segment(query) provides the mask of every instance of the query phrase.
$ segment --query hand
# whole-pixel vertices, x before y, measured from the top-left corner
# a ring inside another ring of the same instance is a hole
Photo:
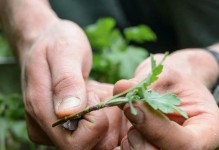
[[[150,88],[160,93],[174,93],[182,100],[180,107],[188,114],[189,118],[186,120],[179,115],[175,113],[167,115],[164,115],[159,112],[153,110],[150,106],[139,103],[134,104],[138,111],[138,116],[131,115],[129,106],[125,106],[123,109],[126,116],[129,119],[133,126],[128,132],[127,137],[122,140],[121,149],[127,150],[128,149],[134,149],[138,150],[143,149],[153,149],[184,150],[188,149],[195,150],[204,150],[208,149],[211,150],[219,147],[219,110],[215,101],[211,93],[206,87],[211,87],[212,80],[218,75],[218,67],[212,56],[201,50],[183,50],[183,51],[172,54],[167,59],[164,64],[164,69],[157,82],[154,83]],[[130,80],[123,80],[118,82],[115,86],[114,93],[120,92],[134,85],[144,78],[150,70],[150,60],[147,60],[141,64],[137,70],[134,78]],[[156,55],[155,58],[160,60],[160,55]],[[209,76],[213,77],[210,79],[205,77]],[[201,66],[197,64],[203,64]]]
[[[84,119],[79,122],[77,130],[71,134],[72,139],[71,148],[79,150],[89,149],[102,150],[110,150],[116,147],[121,141],[121,140],[127,132],[127,120],[120,109],[116,107],[106,108],[100,111],[95,111],[90,113],[86,115]],[[95,81],[87,81],[86,85],[88,96],[88,104],[89,106],[97,104],[100,100],[104,100],[107,98],[112,96],[113,86],[109,84],[99,83]],[[32,121],[28,123],[29,132],[33,134],[32,140],[36,142],[40,140],[40,143],[54,144],[53,143],[49,143],[50,139],[46,138],[45,133],[39,132],[42,129],[36,124],[38,123]],[[63,149],[68,149],[65,144],[65,146],[59,148]],[[63,136],[60,137],[63,138]]]
[[[24,47],[29,49],[24,49],[23,53],[20,53],[22,73],[24,103],[28,116],[38,124],[38,129],[42,129],[42,133],[44,132],[53,143],[63,148],[73,141],[69,133],[58,128],[55,129],[51,127],[51,123],[55,121],[59,117],[63,117],[63,116],[76,113],[82,110],[87,104],[87,97],[86,93],[85,80],[89,74],[91,63],[91,52],[89,44],[82,30],[75,24],[69,21],[58,20],[47,27],[32,43],[33,44]],[[29,133],[32,139],[36,136]],[[62,140],[60,140],[60,136],[62,136]]]

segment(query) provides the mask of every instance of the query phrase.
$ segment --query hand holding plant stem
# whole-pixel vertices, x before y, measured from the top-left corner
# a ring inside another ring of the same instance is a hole
[[[169,94],[169,93],[161,95],[155,92],[148,89],[149,84],[150,85],[157,80],[160,73],[162,72],[163,66],[162,64],[166,57],[168,53],[167,52],[161,62],[157,64],[152,55],[151,56],[151,72],[145,79],[135,86],[123,92],[112,97],[105,101],[98,104],[97,105],[86,108],[82,111],[75,115],[73,115],[67,116],[59,120],[52,124],[53,128],[54,127],[67,121],[72,120],[76,120],[80,119],[86,114],[92,111],[98,110],[103,108],[106,107],[118,106],[120,105],[129,104],[133,115],[136,115],[137,113],[136,109],[134,108],[132,103],[137,101],[141,101],[148,104],[154,109],[163,113],[170,113],[177,112],[181,115],[186,118],[188,118],[187,114],[181,109],[177,106],[180,104],[180,100],[173,94]]]

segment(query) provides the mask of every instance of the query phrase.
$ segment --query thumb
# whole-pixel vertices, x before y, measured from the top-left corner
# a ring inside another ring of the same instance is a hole
[[[87,67],[82,66],[82,61],[76,58],[80,57],[75,54],[72,58],[72,55],[71,55],[63,57],[59,56],[50,57],[50,68],[52,79],[52,88],[55,112],[58,118],[59,117],[63,117],[67,115],[75,114],[79,112],[83,109],[84,109],[87,104],[85,81],[84,81],[90,69],[90,63],[88,63]],[[84,76],[83,72],[87,72]],[[84,68],[88,68],[85,71]]]
[[[79,112],[85,107],[87,103],[86,100],[86,96],[85,83],[81,73],[81,71],[76,69],[77,70],[66,72],[64,72],[64,70],[61,70],[60,69],[60,74],[58,74],[56,80],[55,78],[51,81],[53,81],[53,96],[55,108],[56,115],[59,117],[61,117],[72,114],[75,114]],[[63,72],[62,74],[61,71],[63,71]]]
[[[142,134],[145,139],[146,140],[157,147],[164,149],[174,150],[177,149],[189,149],[192,147],[191,143],[192,139],[194,139],[193,135],[189,129],[181,126],[176,123],[171,121],[165,116],[159,112],[155,111],[149,106],[139,102],[135,104],[134,105],[136,109],[137,109],[138,113],[136,116],[131,114],[130,107],[125,105],[124,110],[126,116],[130,121],[133,124],[134,128],[138,130],[138,132]]]

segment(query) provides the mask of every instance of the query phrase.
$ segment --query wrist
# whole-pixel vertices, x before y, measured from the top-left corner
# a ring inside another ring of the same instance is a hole
[[[215,51],[219,53],[219,43],[216,43],[212,45],[207,47],[207,49],[209,49]]]
[[[180,50],[175,52],[170,55],[171,59],[172,59],[171,62],[175,62],[174,63],[180,71],[184,73],[188,73],[188,75],[195,78],[196,79],[200,80],[208,89],[212,89],[212,88],[216,82],[219,75],[219,68],[217,62],[213,56],[208,52],[204,50],[200,49],[189,49],[187,50]]]
[[[23,0],[19,1],[7,0],[2,0],[1,2],[3,3],[5,7],[3,8],[2,13],[0,17],[1,23],[5,33],[13,50],[19,53],[19,51],[26,49],[26,47],[30,46],[33,42],[41,33],[46,28],[51,24],[56,21],[58,20],[58,18],[54,12],[53,12],[48,3],[48,1],[44,0],[38,0],[40,1],[34,0],[35,1]]]

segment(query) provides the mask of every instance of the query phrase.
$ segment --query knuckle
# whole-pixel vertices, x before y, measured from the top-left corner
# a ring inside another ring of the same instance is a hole
[[[40,137],[39,139],[34,132],[33,130],[28,129],[28,137],[30,140],[31,141],[35,143],[39,143],[39,144],[43,143],[43,142]],[[28,127],[27,126],[27,128],[28,128]]]
[[[51,52],[54,52],[54,50],[60,52],[58,53],[62,52],[63,54],[63,50],[66,50],[62,48],[65,47],[63,48],[70,47],[72,42],[69,40],[70,39],[64,36],[60,36],[60,38],[51,43],[51,49],[50,47]]]
[[[106,143],[101,146],[100,147],[101,150],[111,150],[117,146],[118,144],[118,142],[116,138],[114,137],[109,137],[111,138],[107,139],[107,143]]]
[[[70,74],[72,73],[63,73],[61,77],[54,82],[53,89],[54,94],[58,94],[63,91],[70,88],[76,88],[76,87],[81,81],[78,77],[74,77],[74,76]]]
[[[98,137],[101,135],[105,134],[107,131],[109,127],[109,122],[107,118],[103,113],[102,116],[98,115],[99,116],[94,116],[92,115],[91,117],[91,114],[88,114],[86,119],[88,120],[86,121],[87,122],[83,122],[83,128],[88,132],[86,133],[91,133],[96,135]],[[87,121],[88,121],[90,122],[88,123]],[[89,116],[89,120],[88,118]]]
[[[33,109],[33,105],[31,99],[31,98],[32,97],[28,96],[24,98],[24,102],[25,108],[26,113],[33,117],[36,117],[36,115]]]
[[[27,114],[33,118],[37,119],[39,123],[40,122],[46,119],[46,117],[44,113],[45,111],[44,112],[44,107],[40,107],[42,106],[41,98],[38,93],[38,92],[35,91],[31,89],[27,89],[25,93],[24,91],[24,100],[25,110],[26,114]]]
[[[109,126],[108,123],[108,121],[103,121],[105,122],[97,123],[98,124],[91,126],[93,127],[89,129],[91,130],[96,131],[102,131],[100,130],[104,131],[108,131],[107,130]]]
[[[28,130],[28,137],[30,140],[31,141],[35,143],[40,143],[39,138],[38,140],[32,130]]]
[[[42,136],[44,137],[37,135],[39,134],[34,133],[36,132],[32,130],[28,130],[28,137],[30,140],[31,141],[34,143],[39,144],[49,145],[53,145],[51,141],[48,139],[46,138],[48,137]]]
[[[27,114],[26,117],[27,130],[28,136],[31,141],[35,143],[41,144],[52,145],[52,143],[48,136],[46,134],[40,127],[36,122],[31,116]]]

